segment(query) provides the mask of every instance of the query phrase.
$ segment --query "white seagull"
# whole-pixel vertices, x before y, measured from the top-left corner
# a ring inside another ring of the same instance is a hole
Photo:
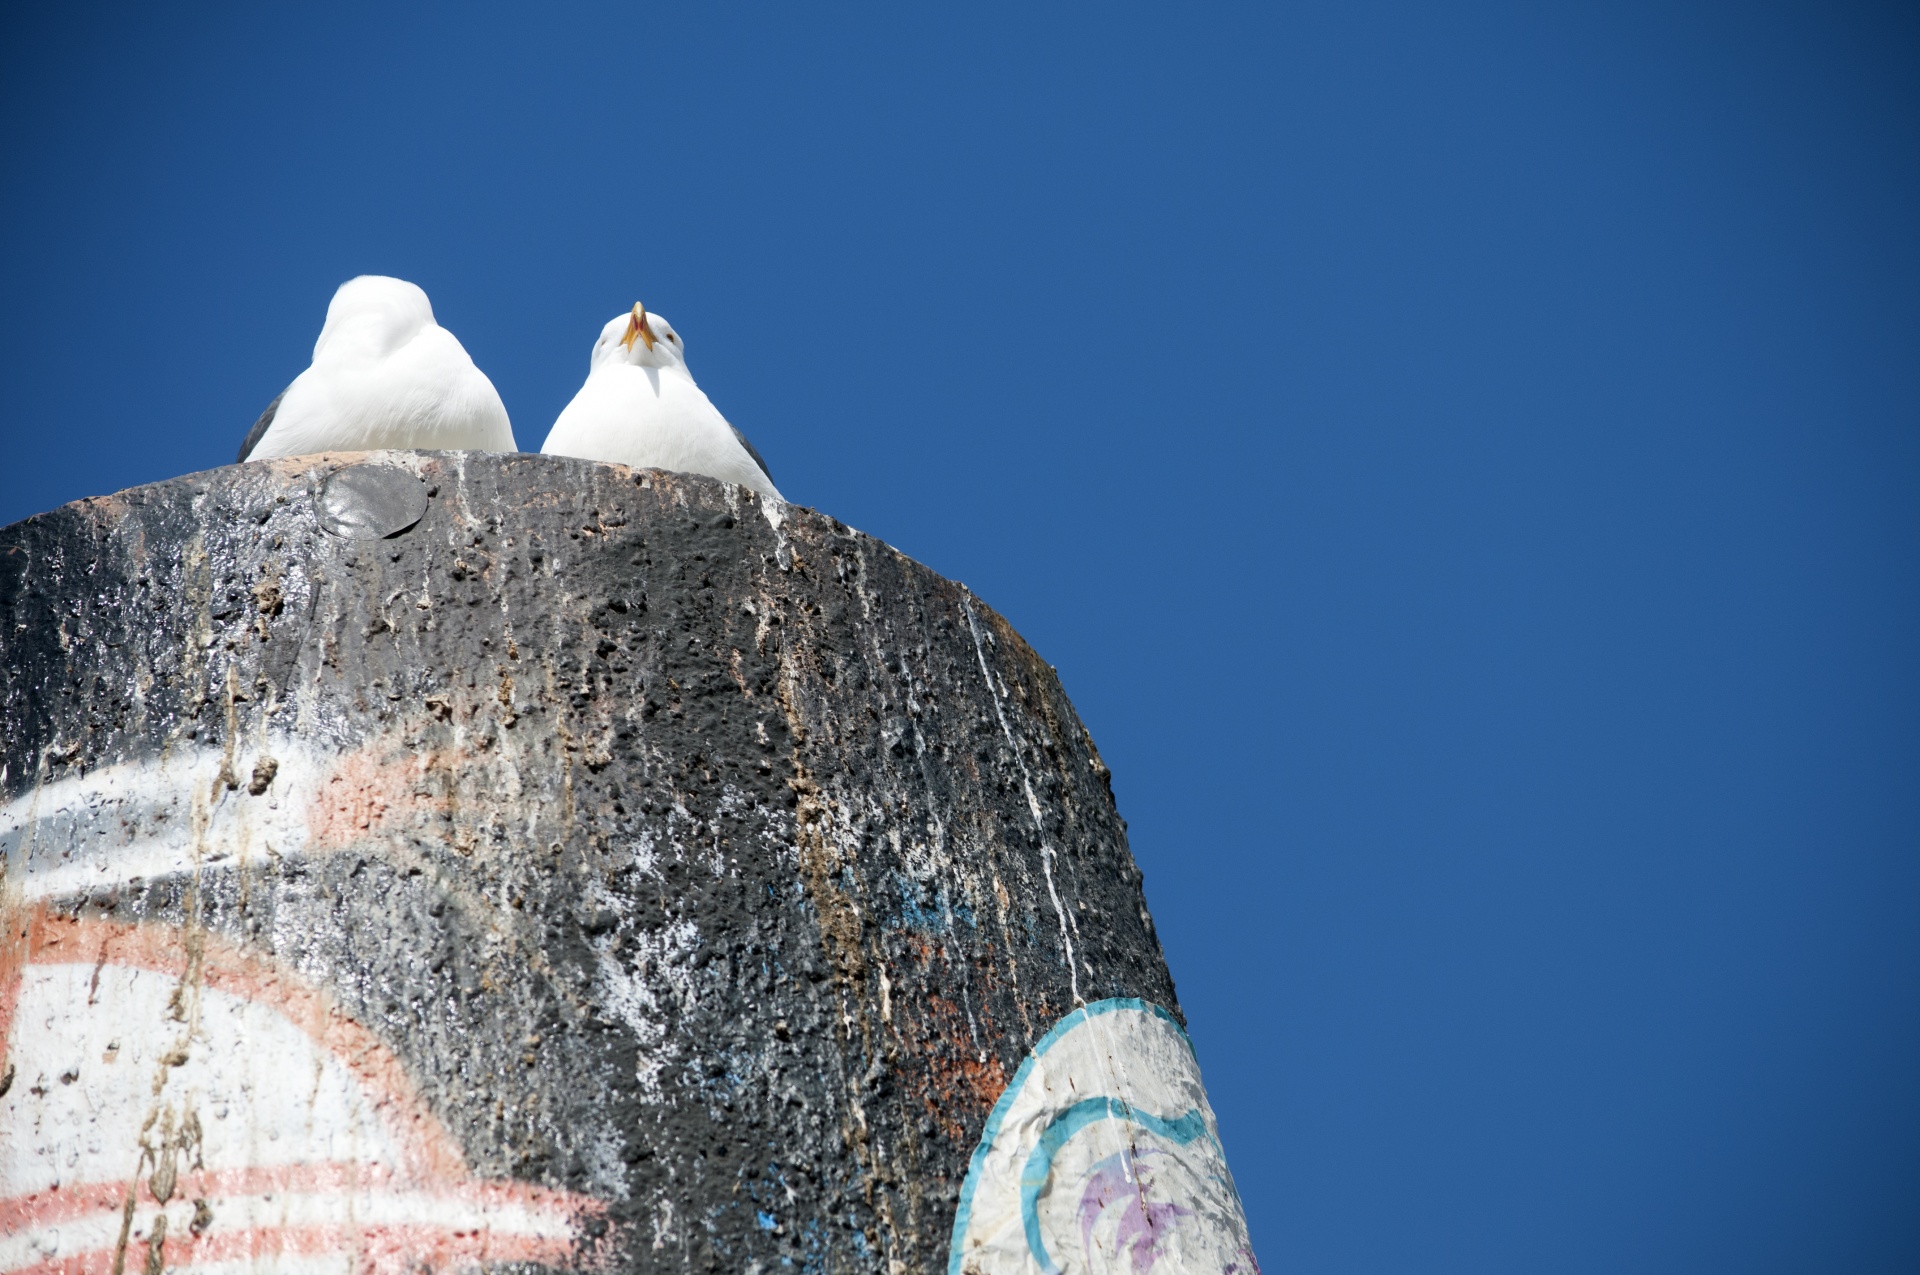
[[[359,276],[340,286],[330,303],[310,366],[270,403],[242,444],[238,460],[293,456],[328,450],[394,449],[516,451],[507,412],[495,388],[452,334],[436,324],[426,293],[412,282],[382,276]]]
[[[758,452],[739,430],[731,425],[696,384],[688,370],[682,340],[667,320],[636,302],[631,312],[609,320],[592,349],[588,379],[556,420],[542,448],[543,453],[706,475],[746,486],[774,500],[783,500]]]

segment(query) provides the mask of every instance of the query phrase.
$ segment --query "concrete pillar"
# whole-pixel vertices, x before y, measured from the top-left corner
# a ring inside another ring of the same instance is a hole
[[[737,1272],[1240,1272],[1257,1268],[1102,760],[1046,663],[970,592],[833,519],[705,479],[530,455],[364,453],[249,463],[84,501],[0,530],[0,1039],[0,1271],[393,1271],[505,1269]]]

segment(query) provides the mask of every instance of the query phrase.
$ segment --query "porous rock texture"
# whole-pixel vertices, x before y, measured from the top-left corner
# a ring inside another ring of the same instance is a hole
[[[117,1057],[148,1059],[153,1109],[125,1126],[94,1126],[110,1176],[108,1236],[130,1268],[175,1263],[258,1218],[222,1217],[215,1083],[186,1082],[227,1021],[265,1005],[306,1034],[284,1083],[303,1094],[339,1071],[352,1136],[287,1152],[281,1190],[313,1159],[350,1166],[356,1226],[396,1192],[389,1247],[480,1264],[649,1271],[944,1271],[958,1192],[986,1114],[1038,1037],[1078,1003],[1135,996],[1179,1012],[1102,761],[1049,665],[968,590],[827,516],[702,478],[536,455],[360,452],[248,463],[82,501],[0,530],[0,795],[11,814],[2,983],[71,976],[127,998],[122,1036],[74,1057],[89,1084]],[[361,465],[397,469],[427,496],[418,521],[387,537],[328,524],[327,481]],[[68,1085],[17,1036],[8,1073],[16,1137]],[[16,1169],[15,1201],[54,1199],[32,1165]],[[59,1158],[57,1129],[13,1156]]]

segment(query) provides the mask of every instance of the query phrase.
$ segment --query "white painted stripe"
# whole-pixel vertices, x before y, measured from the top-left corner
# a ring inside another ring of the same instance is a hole
[[[236,858],[301,852],[309,839],[304,814],[327,770],[316,755],[290,739],[275,738],[265,750],[279,765],[268,792],[255,797],[246,790],[255,755],[236,755],[237,790],[218,783],[225,754],[206,748],[176,749],[164,757],[119,763],[38,787],[0,808],[0,856],[5,859],[7,884],[14,900],[27,903],[188,872],[195,866]]]

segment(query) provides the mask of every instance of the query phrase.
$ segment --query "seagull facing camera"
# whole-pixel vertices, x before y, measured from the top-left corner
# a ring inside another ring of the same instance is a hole
[[[408,281],[382,276],[360,276],[340,286],[332,299],[309,368],[272,401],[242,443],[238,460],[293,456],[328,450],[394,449],[516,451],[507,412],[495,388],[452,334],[436,323],[425,291]]]
[[[591,351],[588,379],[557,419],[542,448],[542,453],[706,475],[746,486],[771,499],[783,500],[758,452],[720,413],[691,377],[681,337],[664,317],[636,303],[630,312],[608,321]]]

